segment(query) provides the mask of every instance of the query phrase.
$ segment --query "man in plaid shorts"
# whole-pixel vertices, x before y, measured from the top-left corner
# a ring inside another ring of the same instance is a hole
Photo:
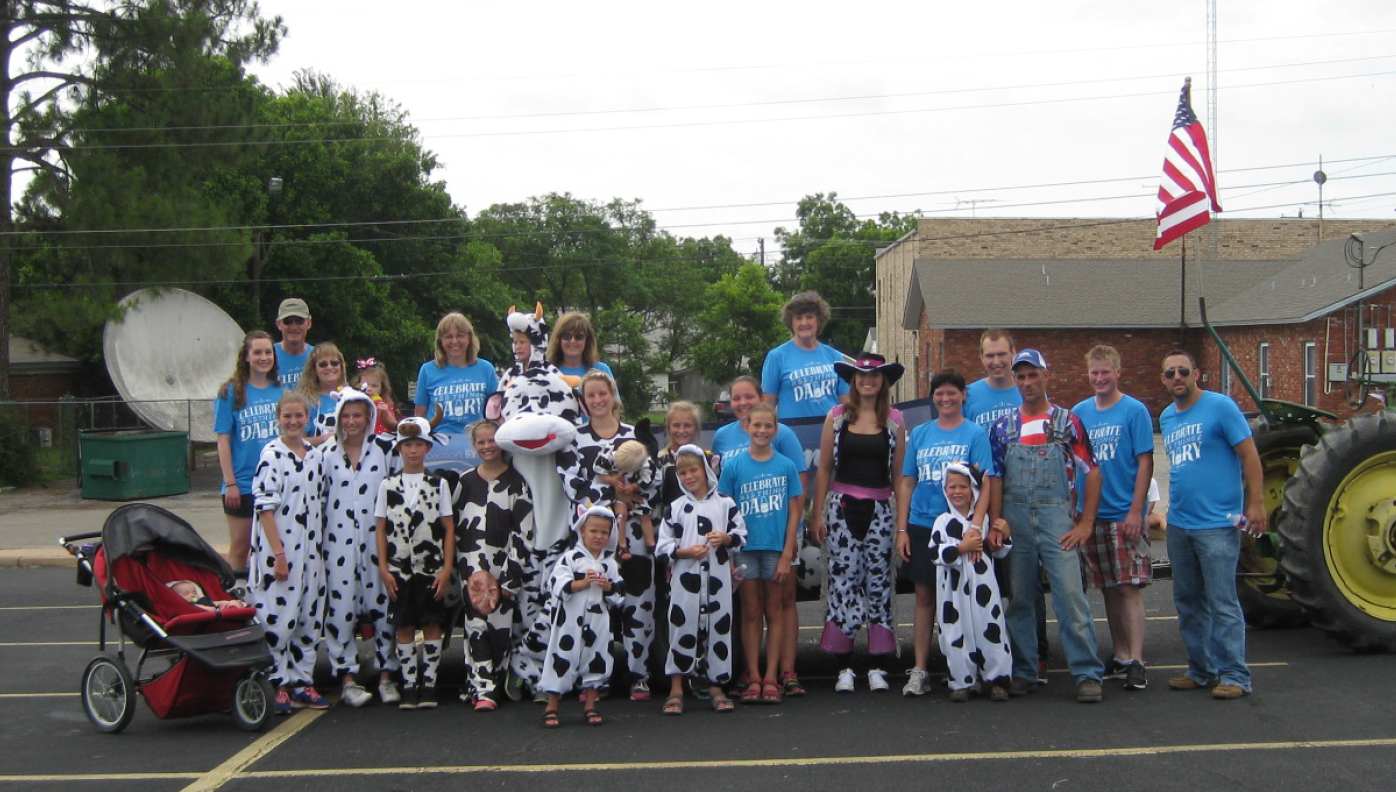
[[[1101,589],[1113,646],[1113,657],[1105,663],[1105,679],[1123,678],[1126,690],[1142,690],[1148,685],[1143,650],[1146,623],[1142,590],[1152,579],[1147,512],[1147,497],[1153,473],[1153,427],[1147,408],[1138,400],[1119,391],[1120,355],[1114,347],[1101,345],[1087,353],[1088,379],[1096,394],[1076,405],[1072,411],[1086,428],[1102,477],[1100,502],[1091,538],[1080,546],[1087,586]]]

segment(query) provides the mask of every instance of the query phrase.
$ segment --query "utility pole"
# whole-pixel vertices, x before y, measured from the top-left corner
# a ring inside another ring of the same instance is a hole
[[[759,250],[759,256],[760,264],[765,268],[765,242],[764,238],[758,238]]]

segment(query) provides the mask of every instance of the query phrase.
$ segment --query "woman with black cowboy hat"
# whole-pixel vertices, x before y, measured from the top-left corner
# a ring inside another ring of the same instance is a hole
[[[903,415],[890,406],[890,388],[905,373],[902,364],[886,362],[881,355],[866,352],[854,363],[834,362],[835,373],[851,386],[841,405],[835,407],[825,420],[814,488],[815,499],[811,530],[814,541],[824,546],[828,567],[828,611],[819,646],[838,656],[841,670],[834,690],[845,693],[854,691],[856,675],[853,665],[854,640],[860,627],[868,628],[868,653],[875,658],[867,673],[869,689],[878,692],[889,690],[887,674],[876,658],[892,654],[897,648],[892,611],[892,559],[895,519],[891,498],[901,473],[906,437]]]

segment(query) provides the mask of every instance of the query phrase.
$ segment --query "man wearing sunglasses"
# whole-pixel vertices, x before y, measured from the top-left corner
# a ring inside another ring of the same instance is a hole
[[[1242,529],[1256,537],[1266,530],[1262,468],[1249,425],[1232,398],[1199,388],[1197,361],[1187,352],[1174,350],[1163,361],[1162,382],[1175,400],[1160,415],[1160,426],[1170,462],[1168,553],[1173,567],[1173,591],[1181,635],[1189,657],[1186,674],[1168,680],[1171,690],[1210,690],[1213,699],[1237,699],[1251,693],[1251,674],[1245,660],[1245,625],[1235,579],[1241,544]]]
[[[274,345],[278,366],[279,383],[289,391],[296,389],[313,347],[305,342],[312,322],[307,303],[302,298],[292,297],[281,301],[277,316],[276,325],[282,340]]]

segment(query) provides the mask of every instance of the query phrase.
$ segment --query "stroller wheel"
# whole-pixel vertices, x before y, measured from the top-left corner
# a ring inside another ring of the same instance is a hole
[[[274,713],[275,694],[271,685],[260,672],[249,672],[238,679],[234,687],[232,705],[232,715],[238,726],[246,731],[260,731],[268,724]]]
[[[83,674],[82,691],[84,709],[91,722],[101,731],[109,733],[118,733],[128,725],[135,714],[137,689],[131,674],[120,660],[108,655],[100,655],[90,662]]]

